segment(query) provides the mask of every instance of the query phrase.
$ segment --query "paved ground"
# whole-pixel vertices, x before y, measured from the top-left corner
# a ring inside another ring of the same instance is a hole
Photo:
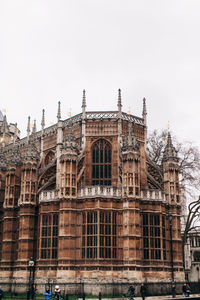
[[[192,300],[193,298],[198,299],[200,299],[200,294],[194,294],[190,295],[190,297],[183,298],[182,294],[178,295],[177,294],[176,298],[172,298],[172,296],[170,295],[153,296],[149,296],[145,297],[145,300],[153,300],[164,299],[162,300],[167,299],[174,299],[172,300],[179,299],[188,299],[188,298]],[[142,300],[142,297],[135,297],[135,300]],[[105,300],[107,299],[102,299]]]
[[[153,296],[149,296],[145,297],[145,300],[157,300],[161,299],[163,300],[168,299],[166,300],[170,299],[174,299],[172,300],[179,299],[186,299],[184,300],[189,299],[187,300],[191,299],[191,300],[195,298],[196,300],[200,299],[200,294],[193,294],[189,296],[191,297],[187,297],[183,298],[182,294],[178,295],[177,294],[176,298],[172,298],[172,296],[170,295]],[[112,298],[113,299],[118,300],[129,300],[129,298]],[[134,297],[135,300],[142,300],[142,297],[136,297],[138,296]],[[103,296],[102,300],[110,300],[112,299],[111,298],[104,298]],[[99,298],[94,298],[91,300],[96,300]],[[82,300],[82,298],[77,299],[80,300]],[[87,300],[87,297],[86,298]]]

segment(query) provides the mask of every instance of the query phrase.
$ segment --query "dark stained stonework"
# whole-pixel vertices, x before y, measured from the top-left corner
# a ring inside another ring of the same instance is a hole
[[[28,262],[31,256],[36,261],[35,274],[35,281],[43,285],[48,279],[61,284],[69,283],[76,284],[80,279],[93,285],[99,282],[103,284],[137,282],[170,282],[172,277],[172,260],[170,249],[169,214],[172,214],[173,268],[175,279],[180,281],[184,279],[182,264],[180,225],[180,215],[181,203],[179,187],[179,172],[178,159],[169,134],[163,158],[162,166],[155,165],[150,159],[146,151],[147,123],[146,101],[144,98],[142,118],[122,112],[121,92],[119,89],[118,102],[118,111],[100,112],[86,112],[85,90],[83,96],[82,113],[63,121],[61,117],[61,108],[59,103],[57,124],[45,129],[45,118],[43,110],[41,131],[36,132],[36,123],[31,134],[30,129],[30,118],[28,123],[27,137],[20,140],[16,130],[11,134],[5,117],[0,122],[1,127],[0,168],[0,282],[22,282],[29,277]]]

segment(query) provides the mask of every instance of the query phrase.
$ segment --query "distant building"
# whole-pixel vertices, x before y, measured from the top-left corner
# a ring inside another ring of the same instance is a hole
[[[199,230],[195,231],[196,230],[189,232],[187,243],[185,247],[185,254],[186,274],[189,281],[196,281],[200,282],[200,232]]]
[[[86,111],[86,100],[84,91],[81,113],[66,120],[61,119],[60,102],[58,107],[57,124],[45,129],[45,116],[43,111],[41,131],[36,131],[36,123],[30,133],[30,118],[29,118],[26,137],[20,140],[17,126],[7,124],[6,117],[1,114],[0,127],[1,132],[0,169],[0,282],[26,283],[29,275],[28,264],[30,257],[34,257],[36,265],[35,270],[35,279],[37,283],[45,283],[48,279],[58,284],[83,282],[85,287],[102,283],[102,291],[106,292],[106,284],[115,284],[116,289],[118,283],[141,282],[145,280],[149,282],[171,281],[173,276],[178,282],[184,278],[182,260],[180,225],[181,203],[179,185],[179,168],[177,155],[169,132],[161,166],[155,164],[149,157],[146,150],[147,137],[146,104],[144,98],[142,118],[122,112],[121,93],[119,89],[117,111],[100,111],[92,112]],[[172,215],[172,240],[170,236],[169,215]],[[172,244],[173,258],[170,248]]]

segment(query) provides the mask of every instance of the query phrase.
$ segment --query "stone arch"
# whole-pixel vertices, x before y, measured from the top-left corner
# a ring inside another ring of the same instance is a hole
[[[45,166],[47,166],[55,157],[55,153],[53,151],[49,151],[46,155],[44,161]]]

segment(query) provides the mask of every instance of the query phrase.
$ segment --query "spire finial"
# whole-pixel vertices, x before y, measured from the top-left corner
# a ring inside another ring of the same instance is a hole
[[[170,131],[168,131],[167,141],[167,145],[168,147],[172,147],[173,145],[172,146],[172,141]]]
[[[146,104],[146,100],[147,99],[143,98],[143,109],[142,114],[144,121],[145,126],[146,124],[146,119],[147,113]]]
[[[168,120],[167,127],[169,133],[170,130],[170,122]]]
[[[84,88],[83,92],[82,105],[82,118],[85,119],[86,117],[86,93]]]
[[[83,93],[82,104],[82,108],[85,108],[86,106],[86,92],[84,88]]]
[[[178,160],[177,156],[177,152],[174,146],[173,145],[171,136],[170,131],[168,131],[167,140],[167,141],[163,154],[163,161],[165,161],[171,158],[172,159]]]
[[[29,141],[30,129],[30,115],[28,118],[27,132],[27,138]]]
[[[59,100],[58,105],[58,109],[57,118],[59,122],[61,118],[61,104]]]
[[[14,144],[15,144],[17,137],[18,130],[17,127],[17,123],[15,123],[15,127],[14,136]]]
[[[118,89],[118,111],[121,112],[121,106],[122,108],[121,99],[121,89]]]
[[[6,133],[8,130],[8,125],[6,115],[3,116],[3,120],[2,127],[3,133]]]
[[[35,134],[37,130],[36,129],[36,119],[34,119],[34,122],[32,130],[32,134]]]
[[[41,123],[42,131],[44,131],[45,123],[45,111],[43,108],[42,113],[42,119]]]

